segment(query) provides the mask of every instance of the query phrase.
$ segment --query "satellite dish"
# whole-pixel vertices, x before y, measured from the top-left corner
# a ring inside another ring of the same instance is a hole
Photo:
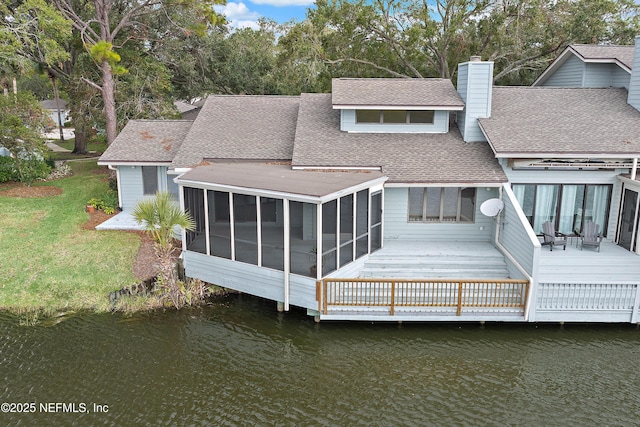
[[[487,200],[481,204],[480,209],[481,213],[486,216],[491,217],[495,217],[501,212],[504,207],[504,203],[501,199],[493,198]]]

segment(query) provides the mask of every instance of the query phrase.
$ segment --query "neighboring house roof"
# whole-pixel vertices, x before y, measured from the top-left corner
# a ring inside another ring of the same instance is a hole
[[[609,63],[616,64],[626,71],[630,73],[632,68],[634,53],[634,46],[610,45],[596,45],[574,44],[567,47],[543,72],[534,82],[532,86],[537,86],[543,84],[570,56],[575,56],[585,63]]]
[[[193,121],[177,120],[131,120],[127,124],[100,158],[98,162],[105,164],[123,162],[146,162],[151,163],[155,162],[168,163],[172,161],[179,148],[192,125]]]
[[[293,170],[289,163],[237,162],[217,162],[211,165],[201,165],[182,175],[178,181],[187,181],[207,183],[222,186],[228,186],[307,196],[320,198],[342,190],[375,180],[384,180],[384,175],[377,171],[309,171]]]
[[[217,96],[208,97],[198,116],[186,137],[183,145],[176,155],[172,166],[178,168],[192,167],[200,163],[204,159],[253,159],[290,160],[293,152],[293,143],[298,113],[299,97],[281,96]]]
[[[617,157],[621,155],[628,155],[636,157],[640,155],[640,112],[627,103],[627,90],[617,88],[569,88],[547,87],[494,87],[493,94],[492,117],[479,119],[479,123],[497,157],[538,157],[543,156],[566,157],[578,155],[584,156]]]
[[[449,79],[440,79],[434,78],[424,79],[402,78],[339,78],[332,80],[332,101],[334,108],[375,107],[383,106],[398,107],[428,107],[432,109],[455,110],[463,110],[464,102]]]
[[[178,112],[183,113],[190,111],[199,107],[184,101],[176,101],[175,100],[174,105],[178,111]]]
[[[204,98],[192,104],[184,101],[175,101],[174,105],[181,114],[183,120],[195,120],[199,113],[201,108],[204,104]]]
[[[42,108],[46,110],[57,110],[56,100],[46,100],[40,102]],[[60,104],[60,108],[64,111],[67,107],[67,102],[63,99],[59,100]]]
[[[332,109],[331,94],[302,94],[300,100],[300,109],[292,163],[294,167],[381,167],[382,172],[390,178],[388,182],[405,183],[469,183],[474,182],[489,183],[506,182],[507,178],[490,149],[486,143],[464,143],[458,129],[452,128],[448,133],[432,134],[402,133],[349,133],[340,131],[340,111]]]

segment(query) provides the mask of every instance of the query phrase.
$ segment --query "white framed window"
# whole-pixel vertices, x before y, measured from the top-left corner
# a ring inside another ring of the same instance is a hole
[[[142,166],[143,190],[143,195],[155,195],[158,190],[158,171],[156,166]]]
[[[473,223],[474,221],[476,198],[476,187],[410,187],[408,191],[409,200],[408,217],[408,222],[424,222],[441,223],[446,222]]]
[[[434,120],[435,114],[433,110],[356,110],[356,124],[434,124]]]

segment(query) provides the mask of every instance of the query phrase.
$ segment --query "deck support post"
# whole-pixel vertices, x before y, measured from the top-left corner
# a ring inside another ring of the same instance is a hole
[[[282,302],[278,301],[277,304],[277,310],[278,312],[282,312],[286,311],[284,309],[284,302]]]

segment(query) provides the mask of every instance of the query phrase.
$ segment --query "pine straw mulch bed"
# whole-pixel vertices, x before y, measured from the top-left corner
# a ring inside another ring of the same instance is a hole
[[[0,196],[23,198],[35,198],[57,196],[63,192],[62,188],[50,186],[33,186],[19,185],[3,183],[4,184],[0,184]]]
[[[136,279],[142,281],[155,277],[157,270],[156,266],[157,262],[152,240],[146,233],[137,231],[130,231],[139,235],[141,239],[141,245],[138,251],[133,267],[133,272]],[[29,186],[13,183],[0,183],[0,195],[3,196],[21,198],[35,198],[55,196],[60,194],[64,191],[60,187],[46,186]],[[89,219],[80,227],[86,230],[95,230],[95,227],[113,216],[99,211],[90,214]]]

